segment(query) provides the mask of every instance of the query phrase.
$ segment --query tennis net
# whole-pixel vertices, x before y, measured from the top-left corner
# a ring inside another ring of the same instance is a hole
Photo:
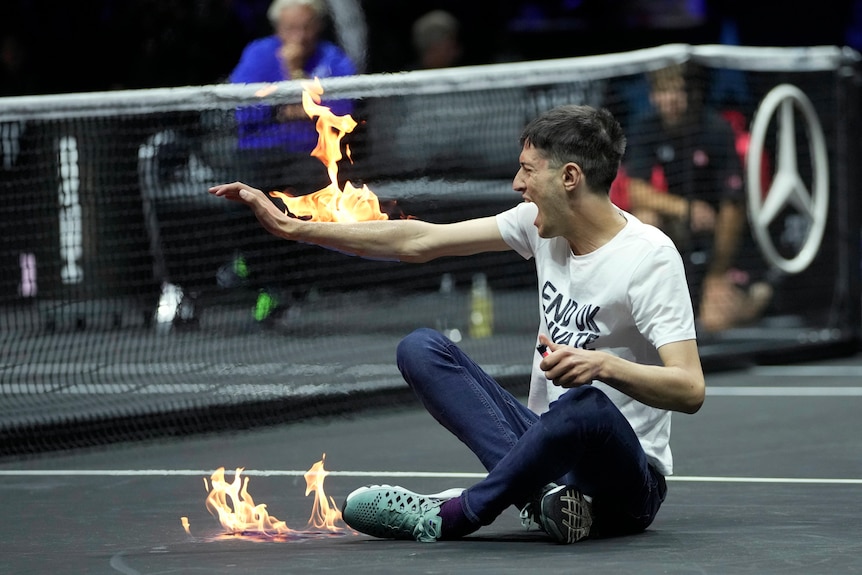
[[[513,254],[490,254],[411,265],[362,259],[269,237],[245,208],[208,196],[208,186],[238,179],[265,190],[292,190],[301,195],[328,184],[325,167],[309,155],[317,139],[310,120],[277,135],[267,131],[280,109],[301,103],[303,84],[288,82],[272,85],[221,85],[0,99],[0,124],[3,245],[0,249],[0,455],[14,455],[170,434],[246,427],[409,400],[393,362],[398,339],[414,328],[429,325],[447,333],[512,390],[524,391],[532,358],[538,304],[533,267]],[[607,107],[620,119],[632,143],[649,141],[650,81],[665,71],[685,67],[689,101],[717,110],[735,133],[747,214],[731,269],[738,287],[766,284],[773,294],[760,312],[740,322],[702,332],[701,347],[706,368],[855,349],[859,320],[858,170],[858,54],[838,47],[782,48],[671,45],[625,53],[544,61],[323,79],[323,104],[350,114],[359,124],[345,139],[353,160],[340,162],[339,180],[368,185],[390,216],[446,222],[498,213],[521,200],[512,190],[521,128],[538,113],[566,102]],[[799,184],[784,198],[770,200],[783,156],[791,146]],[[696,278],[702,277],[710,252],[683,232],[679,244]],[[677,135],[676,149],[694,158],[705,126],[691,123]],[[695,195],[705,187],[696,169],[680,176],[690,198],[718,204],[719,199]],[[626,173],[620,176],[613,197],[621,207],[634,210]]]

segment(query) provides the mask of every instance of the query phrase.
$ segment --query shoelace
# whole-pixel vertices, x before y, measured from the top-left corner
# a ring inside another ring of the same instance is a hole
[[[535,528],[539,528],[538,523],[534,520],[532,512],[532,504],[528,503],[521,509],[519,514],[521,525],[527,530],[531,530]]]
[[[549,491],[556,487],[557,483],[550,483],[543,487],[541,495],[537,498],[528,502],[520,511],[519,515],[522,526],[527,530],[531,530],[535,528],[544,531],[544,529],[536,514],[533,510],[534,506],[540,506],[542,498]]]
[[[423,542],[433,542],[438,540],[441,536],[442,521],[436,511],[430,516],[423,514],[421,520],[416,525],[413,532],[413,537],[416,541]]]
[[[435,541],[440,538],[442,522],[437,512],[440,503],[436,499],[420,497],[410,505],[403,503],[380,511],[385,517],[384,524],[388,527],[403,533],[410,533],[416,541],[426,542]],[[412,515],[418,515],[419,519],[411,532],[405,530],[405,524]]]

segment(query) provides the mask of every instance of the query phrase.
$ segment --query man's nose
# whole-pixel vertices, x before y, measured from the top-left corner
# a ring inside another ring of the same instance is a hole
[[[523,183],[523,178],[522,178],[519,170],[515,175],[513,179],[512,186],[514,191],[521,193],[524,191],[525,187]]]

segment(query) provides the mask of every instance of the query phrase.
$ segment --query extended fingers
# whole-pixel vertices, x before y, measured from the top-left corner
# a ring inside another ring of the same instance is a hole
[[[233,182],[235,183],[217,185],[208,189],[209,193],[218,197],[224,197],[231,200],[245,201],[250,203],[254,201],[255,194],[261,192],[241,182]]]

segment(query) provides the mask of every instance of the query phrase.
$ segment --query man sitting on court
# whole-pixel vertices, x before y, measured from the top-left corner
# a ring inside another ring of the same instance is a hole
[[[705,385],[696,342],[692,306],[680,254],[665,234],[612,205],[608,193],[625,151],[625,135],[609,111],[571,105],[550,110],[531,122],[521,134],[520,165],[512,185],[525,201],[497,215],[444,225],[409,219],[342,224],[304,221],[286,216],[260,191],[239,182],[212,187],[210,194],[248,204],[264,228],[280,238],[314,244],[369,258],[422,262],[441,257],[510,250],[535,260],[538,278],[540,327],[536,343],[547,347],[546,355],[535,354],[528,405],[523,405],[441,333],[422,327],[404,338],[397,348],[397,367],[428,411],[475,453],[489,473],[469,488],[427,496],[389,485],[361,487],[347,496],[342,509],[344,521],[355,530],[377,537],[429,541],[460,538],[494,521],[511,504],[519,508],[524,524],[536,524],[556,542],[571,543],[585,538],[641,532],[650,525],[664,500],[673,463],[669,443],[671,411],[696,413],[704,401]]]

